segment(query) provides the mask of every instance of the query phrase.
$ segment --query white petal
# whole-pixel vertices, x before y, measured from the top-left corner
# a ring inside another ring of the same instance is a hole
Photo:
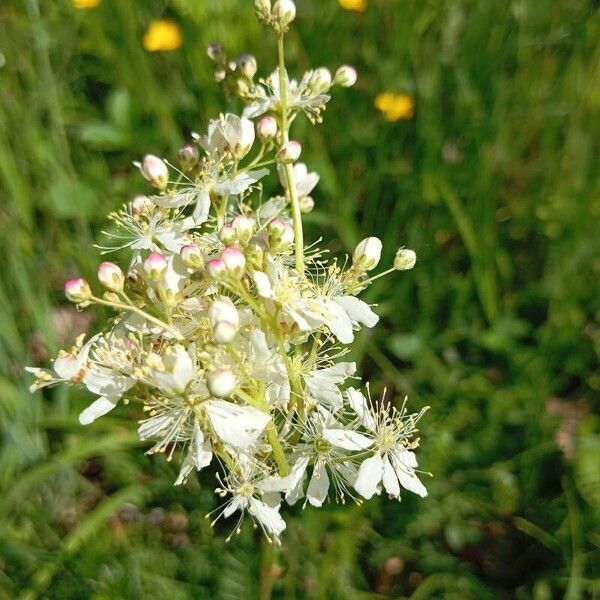
[[[368,448],[373,444],[373,441],[360,433],[354,431],[342,429],[323,429],[323,438],[325,439],[333,445],[350,451],[361,450]]]
[[[352,322],[345,310],[337,303],[332,301],[327,304],[328,314],[329,319],[325,322],[332,334],[343,344],[349,344],[353,342],[354,338],[353,327]]]
[[[172,413],[165,415],[159,415],[149,418],[140,425],[138,429],[138,433],[141,440],[146,440],[152,437],[158,436],[160,433],[172,423],[175,417]]]
[[[244,510],[248,505],[248,499],[243,496],[238,495],[234,496],[225,508],[222,513],[223,517],[227,518],[231,515],[238,510]]]
[[[354,484],[356,491],[362,495],[366,499],[370,499],[375,493],[379,493],[379,487],[383,474],[383,461],[381,455],[375,453],[375,455],[363,461],[358,472],[357,478]]]
[[[263,297],[272,299],[274,295],[271,283],[268,277],[264,272],[258,271],[254,271],[252,275],[256,288],[258,294]]]
[[[392,466],[388,457],[386,456],[383,460],[383,483],[384,487],[388,494],[394,498],[398,498],[400,495],[400,488],[397,476]]]
[[[264,491],[277,491],[281,492],[286,491],[288,492],[296,488],[301,481],[305,473],[309,460],[309,456],[302,456],[292,466],[289,474],[285,477],[269,477],[262,481],[258,487]]]
[[[249,503],[249,513],[252,515],[264,526],[265,530],[276,538],[285,530],[286,526],[285,522],[279,513],[278,509],[269,506],[263,502],[255,498],[250,498]]]
[[[375,431],[376,424],[375,419],[369,410],[369,406],[365,397],[360,391],[353,388],[348,388],[346,391],[347,399],[352,409],[356,414],[361,424],[371,431]]]
[[[397,476],[402,487],[422,497],[426,497],[428,493],[425,487],[417,477],[412,467],[407,464],[416,464],[416,459],[413,452],[405,450],[401,450],[391,453],[390,457]]]
[[[371,310],[368,304],[357,298],[352,296],[337,296],[332,299],[335,302],[343,308],[351,320],[365,325],[365,326],[370,328],[375,326],[379,320],[379,316]]]
[[[202,404],[205,408],[214,432],[226,443],[237,448],[245,449],[254,444],[263,431],[270,419],[270,415],[252,407],[239,406],[232,403],[220,400],[211,400]]]
[[[318,460],[315,465],[309,485],[306,493],[309,503],[314,506],[321,507],[328,494],[329,484],[329,478],[324,464],[322,461]]]
[[[60,356],[56,358],[53,364],[53,368],[58,377],[68,381],[79,373],[86,365],[91,346],[98,336],[94,336],[78,351],[76,355],[72,355]]]
[[[99,398],[95,401],[83,411],[79,414],[79,421],[83,426],[91,423],[101,416],[105,415],[113,409],[116,405],[118,403],[119,397],[111,398],[103,396]]]
[[[190,453],[193,457],[194,464],[197,470],[199,471],[210,464],[213,455],[210,441],[204,439],[203,433],[197,421],[194,424],[194,430],[193,447],[190,451]]]
[[[208,217],[211,204],[209,194],[207,190],[200,190],[198,195],[196,199],[196,204],[195,208],[193,212],[193,217],[195,221],[196,226],[200,225],[206,221]]]
[[[113,396],[120,396],[131,387],[135,384],[133,379],[113,372],[113,371],[93,365],[84,378],[84,383],[90,392],[101,395]]]

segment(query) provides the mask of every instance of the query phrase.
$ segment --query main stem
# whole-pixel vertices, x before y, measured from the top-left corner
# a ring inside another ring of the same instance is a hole
[[[292,210],[295,244],[295,255],[296,269],[299,274],[304,274],[304,249],[302,219],[297,189],[292,165],[288,163],[282,163],[287,183],[287,191]],[[282,137],[282,143],[289,142],[289,127],[288,116],[287,89],[288,81],[286,76],[284,46],[284,33],[278,35],[278,64],[280,95],[281,127]]]

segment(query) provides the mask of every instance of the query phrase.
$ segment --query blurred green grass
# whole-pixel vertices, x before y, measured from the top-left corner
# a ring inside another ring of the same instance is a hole
[[[598,596],[600,479],[599,394],[600,308],[599,259],[600,19],[593,0],[446,0],[371,0],[365,13],[344,12],[334,0],[298,0],[299,18],[289,42],[291,63],[298,73],[312,65],[355,64],[360,74],[358,86],[335,95],[321,128],[299,123],[295,134],[305,141],[307,162],[323,175],[308,231],[338,254],[349,250],[364,234],[382,237],[389,262],[398,244],[416,249],[420,260],[413,272],[380,282],[368,292],[384,317],[377,331],[363,335],[352,350],[373,382],[373,394],[408,395],[413,407],[432,406],[423,424],[422,466],[433,473],[427,501],[406,497],[400,505],[380,499],[355,507],[294,511],[281,553],[262,545],[248,526],[231,545],[201,517],[213,504],[209,474],[182,490],[171,487],[176,465],[144,456],[133,432],[136,415],[124,408],[115,416],[84,430],[74,416],[85,399],[60,389],[31,397],[21,367],[43,361],[88,321],[64,305],[61,282],[72,273],[92,277],[100,255],[91,247],[108,213],[144,187],[130,163],[147,151],[172,156],[184,139],[220,111],[238,108],[222,99],[205,56],[206,43],[220,39],[232,54],[253,51],[264,75],[274,64],[274,44],[254,19],[250,0],[128,2],[105,0],[93,10],[76,10],[69,0],[7,0],[0,8],[0,168],[0,598],[268,598],[336,598],[581,598]],[[183,29],[184,46],[169,53],[146,53],[140,40],[152,18],[173,17]],[[390,90],[414,95],[415,118],[389,124],[372,105],[377,93]]]

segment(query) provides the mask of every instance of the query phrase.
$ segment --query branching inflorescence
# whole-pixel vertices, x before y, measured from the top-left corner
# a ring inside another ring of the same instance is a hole
[[[219,472],[217,494],[227,500],[210,518],[249,515],[270,540],[278,540],[286,525],[279,512],[282,500],[320,506],[330,497],[342,502],[348,497],[358,502],[384,490],[397,499],[402,487],[424,497],[427,492],[415,473],[416,424],[423,412],[412,414],[373,402],[358,389],[346,386],[348,378],[355,378],[355,363],[341,360],[360,326],[373,327],[379,320],[373,309],[356,296],[375,279],[392,271],[412,269],[416,259],[414,252],[401,247],[390,270],[370,276],[379,263],[382,246],[377,237],[366,238],[355,248],[350,266],[342,267],[311,246],[308,253],[303,240],[302,214],[315,206],[310,194],[320,178],[300,162],[301,144],[289,138],[290,125],[300,114],[320,123],[332,86],[352,87],[357,77],[353,67],[341,66],[333,77],[325,67],[306,72],[299,82],[288,77],[284,59],[284,36],[296,13],[292,0],[256,1],[257,17],[275,32],[278,41],[279,67],[268,77],[255,83],[256,61],[250,54],[230,62],[219,44],[210,45],[208,55],[217,64],[215,76],[229,94],[237,95],[245,104],[243,115],[225,114],[209,123],[207,133],[181,148],[178,168],[151,154],[136,165],[158,194],[138,197],[110,218],[115,223],[103,251],[128,248],[133,256],[125,272],[111,261],[100,264],[97,278],[106,291],[98,297],[83,278],[66,281],[65,296],[81,308],[96,304],[113,308],[117,315],[106,330],[60,353],[50,369],[28,369],[37,376],[32,390],[59,383],[84,386],[98,398],[80,414],[80,422],[87,425],[114,408],[121,399],[141,403],[145,415],[139,426],[139,436],[153,444],[149,451],[181,456],[182,464],[176,486],[217,459]],[[269,174],[269,166],[278,173],[283,194],[263,201],[261,180]]]

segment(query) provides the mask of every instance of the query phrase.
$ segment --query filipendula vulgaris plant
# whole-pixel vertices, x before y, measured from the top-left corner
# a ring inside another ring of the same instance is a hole
[[[109,261],[98,267],[98,281],[105,291],[97,296],[83,278],[65,282],[65,295],[81,309],[94,304],[110,307],[117,313],[107,329],[85,341],[82,335],[71,350],[61,351],[50,369],[29,368],[36,377],[32,390],[59,383],[84,386],[97,397],[78,417],[85,426],[115,408],[120,400],[141,404],[140,439],[151,441],[150,453],[181,454],[181,469],[175,485],[184,484],[192,472],[217,462],[218,493],[224,504],[208,517],[215,521],[238,514],[232,533],[238,531],[246,515],[276,543],[287,525],[279,512],[283,501],[320,507],[329,498],[339,501],[368,499],[383,491],[399,500],[402,488],[426,497],[426,490],[416,474],[417,423],[423,412],[408,414],[404,403],[399,410],[360,392],[355,363],[342,360],[360,327],[375,327],[379,316],[356,296],[376,279],[395,270],[411,269],[417,259],[413,250],[399,249],[392,268],[375,275],[383,244],[374,236],[360,242],[345,265],[326,259],[323,252],[304,242],[302,215],[315,206],[310,195],[320,177],[301,162],[302,144],[290,138],[290,126],[298,116],[319,124],[333,87],[351,87],[357,78],[354,68],[342,65],[333,76],[324,66],[307,72],[299,81],[289,78],[284,59],[284,37],[297,12],[292,0],[257,0],[256,15],[277,36],[279,65],[269,77],[255,81],[257,63],[250,54],[231,62],[217,43],[208,47],[208,55],[216,64],[215,79],[246,105],[241,116],[227,113],[210,122],[204,135],[196,134],[179,152],[179,168],[151,154],[136,165],[157,194],[139,196],[110,217],[115,226],[103,251],[130,250],[132,259],[125,269]],[[270,174],[269,167],[278,174],[283,193],[263,201],[261,180]]]

